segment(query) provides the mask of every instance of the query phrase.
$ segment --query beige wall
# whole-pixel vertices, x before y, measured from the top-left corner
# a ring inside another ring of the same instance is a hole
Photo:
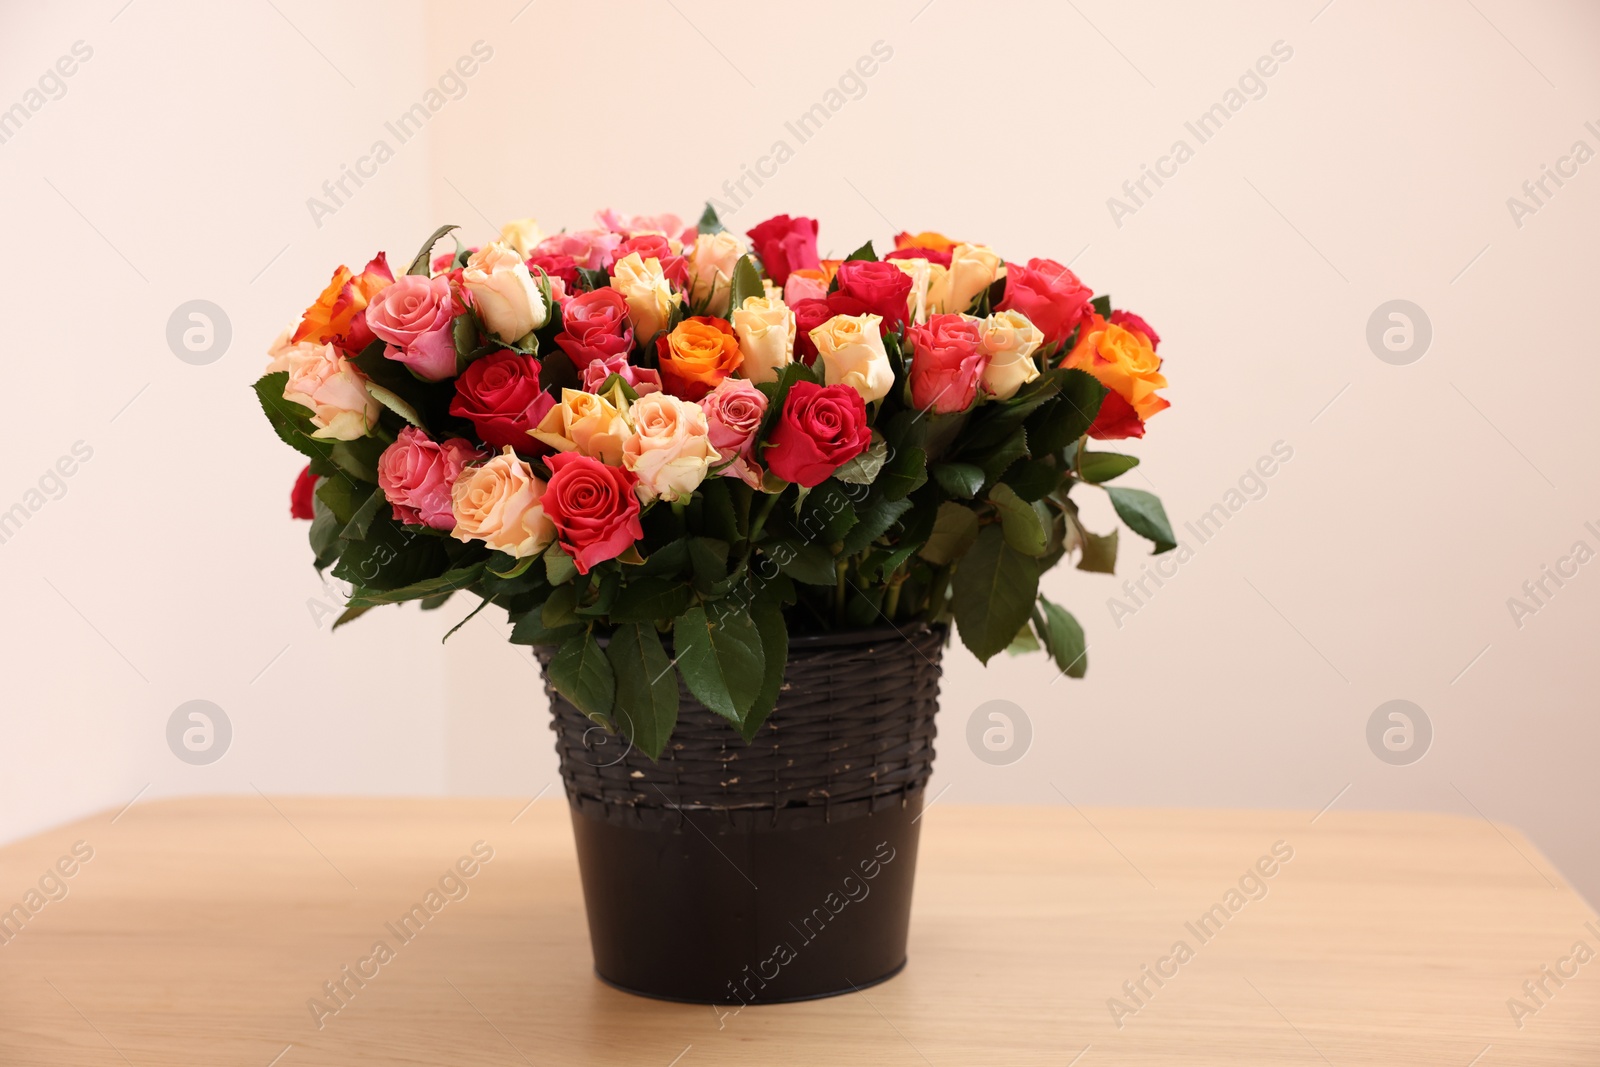
[[[0,835],[11,836],[150,791],[536,792],[555,777],[536,671],[486,612],[439,650],[435,637],[465,610],[379,612],[333,637],[305,605],[322,594],[283,501],[296,461],[266,435],[247,389],[264,345],[337,264],[385,246],[401,258],[440,220],[482,238],[502,219],[535,213],[549,228],[584,225],[595,208],[691,213],[785,141],[793,153],[733,213],[741,227],[781,211],[820,217],[825,250],[927,227],[986,241],[1008,256],[1053,255],[1161,329],[1174,407],[1155,421],[1130,484],[1159,490],[1179,531],[1217,504],[1281,440],[1294,454],[1203,544],[1119,626],[1106,604],[1147,560],[1130,539],[1117,579],[1063,570],[1045,585],[1090,631],[1090,677],[1059,682],[1041,657],[995,661],[986,672],[957,645],[947,661],[939,779],[943,801],[1319,808],[1424,808],[1518,824],[1594,899],[1599,895],[1596,658],[1600,562],[1587,564],[1519,627],[1506,602],[1581,540],[1600,551],[1596,478],[1594,251],[1584,241],[1600,218],[1600,162],[1587,162],[1535,212],[1514,220],[1506,201],[1583,141],[1600,151],[1600,84],[1591,53],[1600,14],[1588,3],[1451,3],[989,4],[987,20],[953,0],[826,4],[768,23],[733,2],[445,7],[279,4],[233,9],[113,0],[92,10],[4,15],[5,103],[80,38],[95,55],[0,153],[13,252],[0,266],[17,330],[1,503],[8,505],[77,439],[95,455],[0,553],[10,712],[0,760]],[[494,54],[414,140],[319,228],[304,203],[480,39]],[[216,701],[234,722],[233,749],[212,767],[181,765],[165,748],[170,711],[192,697]],[[173,307],[200,296],[228,311],[235,341],[219,362],[189,367],[168,352],[162,331]],[[1392,698],[1419,704],[1434,727],[1426,757],[1394,767],[1368,750],[1367,719]],[[983,763],[964,740],[973,708],[1010,699],[1032,723],[1031,747],[1011,765]],[[1401,298],[1425,309],[1432,346],[1407,366],[1381,362],[1365,338],[1374,309]],[[805,144],[787,128],[881,40],[893,53]],[[1279,42],[1273,72],[1204,144],[1187,128]],[[1193,153],[1139,204],[1121,191],[1181,139]],[[1507,845],[1506,877],[1537,877]],[[1105,529],[1110,511],[1091,498],[1086,513]]]

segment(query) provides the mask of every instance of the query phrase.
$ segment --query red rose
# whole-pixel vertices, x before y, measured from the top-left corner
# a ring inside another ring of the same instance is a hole
[[[638,252],[643,260],[657,259],[668,282],[679,288],[686,288],[688,283],[688,265],[685,257],[673,253],[667,239],[659,234],[650,233],[636,236],[623,241],[615,251],[614,261],[620,261],[631,253]]]
[[[500,349],[472,362],[455,382],[456,394],[450,405],[450,414],[471,421],[478,435],[486,444],[499,448],[508,445],[525,453],[543,450],[528,434],[556,402],[539,387],[540,363],[533,357],[507,349]]]
[[[958,314],[937,314],[930,317],[927,323],[913,327],[906,333],[914,351],[909,370],[912,404],[916,408],[942,414],[965,411],[974,401],[979,378],[989,359],[978,351],[982,332],[977,322]]]
[[[782,287],[792,270],[821,268],[817,248],[818,222],[808,218],[792,218],[785,214],[768,219],[748,231],[753,247],[775,285]]]
[[[578,571],[585,575],[597,564],[617,557],[644,536],[640,522],[640,503],[635,491],[637,476],[621,467],[612,467],[576,452],[564,452],[551,455],[547,461],[552,473],[542,498],[544,513],[554,523],[561,546],[573,558]]]
[[[1052,260],[1035,258],[1029,260],[1026,267],[1008,262],[1006,266],[1005,295],[997,310],[1015,310],[1023,314],[1042,331],[1047,347],[1063,344],[1084,316],[1093,294],[1068,268]]]
[[[887,253],[883,258],[887,261],[902,259],[925,259],[932,263],[936,263],[947,268],[951,265],[952,254],[949,250],[941,251],[923,247],[904,247]]]
[[[531,272],[538,269],[553,278],[560,278],[569,293],[580,289],[580,277],[578,273],[576,261],[569,255],[561,254],[531,255],[526,261],[526,265]]]
[[[838,313],[831,308],[828,301],[821,299],[811,299],[797,302],[792,308],[796,317],[795,356],[808,365],[813,363],[818,353],[817,349],[810,336],[810,331],[828,320]]]
[[[810,488],[821,483],[843,464],[867,450],[871,442],[864,402],[859,392],[847,385],[820,386],[812,382],[798,381],[790,388],[782,410],[770,434],[763,460],[771,472],[780,478]]]
[[[313,499],[317,478],[312,473],[308,464],[297,476],[291,494],[291,518],[296,519],[310,520],[315,517]]]
[[[1153,351],[1158,351],[1161,336],[1140,316],[1131,312],[1120,310],[1114,310],[1109,317],[1109,322],[1134,332],[1142,334],[1147,338]]]
[[[626,300],[618,290],[607,287],[569,298],[561,306],[563,331],[555,340],[575,365],[581,369],[596,359],[607,360],[614,356],[631,352],[634,341]]]
[[[845,261],[839,265],[836,276],[838,288],[826,298],[834,314],[876,314],[882,317],[881,330],[884,334],[902,328],[907,318],[909,297],[912,284],[911,276],[891,263],[871,261]]]

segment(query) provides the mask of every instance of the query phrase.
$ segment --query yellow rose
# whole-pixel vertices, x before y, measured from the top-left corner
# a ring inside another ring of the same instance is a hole
[[[461,541],[481,540],[492,549],[520,558],[538,554],[554,540],[556,532],[553,522],[545,515],[541,502],[547,484],[535,476],[529,464],[517,458],[512,448],[507,446],[502,454],[479,466],[465,468],[452,486],[452,510],[456,524],[452,536]]]
[[[509,222],[502,226],[500,233],[500,242],[514,249],[525,260],[536,246],[543,240],[545,235],[535,219],[530,217]]]
[[[743,356],[740,366],[742,376],[755,383],[775,381],[780,368],[792,362],[797,326],[795,313],[779,298],[750,296],[745,299],[743,307],[733,312],[731,323]]]
[[[730,231],[725,231],[715,234],[700,234],[687,257],[690,278],[689,297],[691,306],[713,316],[726,316],[731,296],[731,281],[735,266],[746,250],[744,242]]]
[[[647,345],[663,330],[682,297],[671,288],[657,258],[644,259],[634,251],[613,265],[610,285],[625,298],[636,342],[640,346]]]
[[[873,314],[856,316],[837,315],[811,330],[809,336],[818,349],[818,359],[823,363],[826,385],[845,384],[853,388],[868,402],[883,398],[894,385],[894,375],[881,336],[881,317]]]
[[[935,286],[930,288],[931,312],[965,313],[976,298],[1003,274],[1003,262],[997,254],[985,246],[958,244],[952,252],[951,264]]]
[[[521,255],[505,244],[494,242],[480,249],[469,258],[462,276],[462,284],[472,296],[473,305],[489,331],[502,342],[513,343],[532,331],[545,325],[549,317],[549,310]]]
[[[534,438],[562,452],[577,452],[613,466],[620,466],[623,461],[623,444],[633,432],[618,405],[614,401],[622,395],[614,392],[610,398],[568,388],[562,390],[561,402],[548,411],[537,428],[530,432]]]
[[[623,446],[623,466],[639,478],[637,490],[644,504],[659,499],[673,501],[689,496],[704,479],[712,465],[720,461],[719,451],[710,444],[708,421],[700,405],[659,392],[642,396],[630,406],[629,417],[635,429]]]
[[[1002,400],[1012,398],[1021,386],[1038,378],[1040,373],[1033,355],[1045,343],[1042,331],[1017,310],[995,312],[985,319],[979,320],[980,332],[979,351],[989,358],[980,380],[983,390],[996,399]]]

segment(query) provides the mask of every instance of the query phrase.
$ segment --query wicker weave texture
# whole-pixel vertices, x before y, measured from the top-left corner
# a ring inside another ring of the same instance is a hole
[[[697,701],[681,683],[678,725],[659,763],[630,747],[624,739],[597,726],[547,684],[564,784],[574,810],[615,823],[657,826],[682,820],[687,813],[710,813],[739,829],[775,828],[868,815],[888,805],[918,804],[931,772],[944,628],[923,626],[792,641],[785,681],[777,706],[753,742],[747,745],[730,724]],[[554,649],[536,651],[546,668]]]

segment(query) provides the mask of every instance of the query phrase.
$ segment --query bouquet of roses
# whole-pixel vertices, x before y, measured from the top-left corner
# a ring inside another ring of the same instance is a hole
[[[455,226],[438,229],[398,278],[382,253],[357,274],[342,266],[296,326],[277,340],[255,392],[279,437],[310,459],[294,490],[292,513],[308,519],[316,564],[353,587],[341,624],[378,605],[414,600],[431,610],[462,590],[508,611],[514,643],[553,646],[549,681],[583,712],[659,757],[677,720],[680,673],[686,688],[750,739],[771,711],[782,685],[790,633],[953,620],[965,645],[980,658],[1042,646],[1069,676],[1086,669],[1084,633],[1069,612],[1038,594],[1039,576],[1066,558],[1085,571],[1112,571],[1118,536],[1086,531],[1071,493],[1079,485],[1103,486],[1121,520],[1164,552],[1176,546],[1160,502],[1145,491],[1103,485],[1137,464],[1136,458],[1088,448],[1088,440],[1136,437],[1166,402],[1156,332],[1048,258],[1009,263],[988,248],[930,233],[900,234],[882,260],[869,242],[841,261],[819,258],[816,221],[779,215],[737,237],[708,208],[695,227],[670,216],[628,218],[602,212],[597,228],[544,236],[531,218],[508,224],[494,243],[433,254]]]

